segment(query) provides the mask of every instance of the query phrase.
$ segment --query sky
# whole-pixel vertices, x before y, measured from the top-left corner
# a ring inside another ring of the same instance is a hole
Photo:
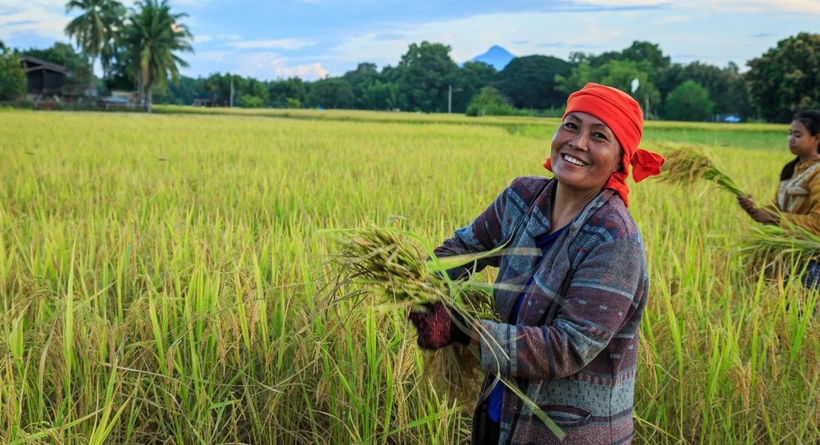
[[[730,60],[744,69],[747,61],[774,47],[778,41],[801,32],[820,31],[820,0],[405,0],[169,0],[173,11],[189,14],[182,20],[194,35],[194,54],[183,54],[190,67],[181,71],[190,77],[205,76],[214,72],[228,72],[268,80],[297,76],[307,80],[340,75],[366,61],[382,66],[396,64],[411,43],[427,40],[450,45],[452,58],[460,64],[484,52],[493,45],[501,45],[516,56],[542,54],[565,58],[573,51],[593,53],[623,49],[637,39],[658,43],[674,62],[686,63],[695,60],[724,67]],[[65,0],[0,0],[0,39],[8,46],[22,48],[50,46],[55,41],[68,41],[62,30],[73,14],[65,14]],[[125,0],[124,4],[133,6],[133,0]]]

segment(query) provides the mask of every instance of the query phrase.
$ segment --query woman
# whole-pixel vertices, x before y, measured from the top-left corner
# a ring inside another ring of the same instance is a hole
[[[793,225],[803,228],[820,237],[820,111],[806,111],[796,115],[790,126],[788,141],[789,150],[797,157],[783,167],[774,206],[759,209],[751,197],[738,197],[739,205],[757,222],[784,226]],[[820,283],[820,264],[812,260],[802,276],[802,283],[809,288]]]
[[[478,346],[483,370],[488,373],[485,390],[496,373],[517,383],[518,387],[567,433],[564,443],[589,444],[628,444],[633,434],[632,410],[639,327],[647,299],[648,279],[645,253],[640,233],[627,210],[627,178],[631,164],[635,182],[659,173],[663,157],[637,148],[642,135],[643,115],[637,102],[619,90],[591,83],[569,97],[565,115],[552,140],[551,153],[545,165],[555,178],[523,177],[515,179],[478,218],[434,251],[439,257],[491,250],[504,244],[513,252],[540,247],[542,256],[512,254],[484,259],[469,267],[447,271],[453,279],[489,266],[499,267],[494,309],[504,322],[475,321],[470,332],[462,332],[459,314],[438,303],[424,312],[410,313],[421,348],[436,349],[457,341]],[[472,443],[477,444],[558,444],[557,438],[515,395],[499,384],[474,412]]]

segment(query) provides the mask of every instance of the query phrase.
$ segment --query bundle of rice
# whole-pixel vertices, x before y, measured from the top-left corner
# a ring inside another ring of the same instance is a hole
[[[660,177],[662,181],[671,182],[686,186],[691,185],[700,179],[714,181],[722,188],[729,191],[738,196],[747,196],[726,173],[717,168],[713,161],[703,152],[693,147],[682,147],[664,156],[666,160],[663,167],[664,174]]]
[[[807,261],[820,259],[820,237],[800,227],[794,226],[787,228],[770,225],[752,227],[749,236],[741,242],[741,252],[746,255],[749,267],[756,273],[763,271],[772,276],[783,277],[787,275],[796,275],[800,274]]]
[[[476,319],[494,319],[492,286],[473,277],[465,281],[452,281],[442,271],[458,266],[469,264],[480,258],[502,253],[504,246],[489,252],[473,255],[462,255],[457,257],[437,258],[419,236],[396,228],[371,226],[373,227],[333,231],[340,246],[335,261],[346,284],[353,284],[376,298],[376,308],[383,311],[406,310],[425,310],[424,305],[440,302],[459,311],[469,326]],[[437,390],[462,402],[462,406],[470,407],[478,400],[482,377],[478,353],[472,348],[457,343],[434,351],[424,351],[424,375],[430,378]],[[561,439],[566,434],[511,382],[499,378],[497,384],[503,384],[515,394]]]
[[[411,310],[425,310],[425,305],[440,302],[463,313],[468,323],[477,318],[493,319],[492,295],[485,284],[474,280],[464,281],[452,281],[431,272],[422,250],[412,240],[419,241],[415,236],[395,228],[375,227],[336,231],[340,248],[334,259],[344,279],[376,297],[376,309],[380,311]],[[434,351],[424,351],[425,363],[424,374],[430,378],[438,390],[469,404],[477,399],[481,381],[479,361],[475,353],[465,346],[455,345]]]

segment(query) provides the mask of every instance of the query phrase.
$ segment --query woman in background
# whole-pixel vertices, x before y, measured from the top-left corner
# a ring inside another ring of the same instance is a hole
[[[797,157],[783,167],[774,206],[758,207],[751,197],[738,197],[739,205],[758,223],[778,225],[785,227],[792,225],[803,228],[820,237],[820,111],[805,111],[796,115],[790,126],[788,140],[788,149]],[[810,260],[801,279],[805,286],[812,287],[820,284],[820,263]]]

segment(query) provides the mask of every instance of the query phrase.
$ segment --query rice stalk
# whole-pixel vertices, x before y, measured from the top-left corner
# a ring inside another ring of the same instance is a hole
[[[684,186],[691,186],[701,178],[715,183],[722,188],[738,196],[747,196],[726,173],[719,169],[706,153],[692,147],[682,147],[665,156],[666,160],[663,167],[664,173],[661,177],[662,181],[674,183]]]

